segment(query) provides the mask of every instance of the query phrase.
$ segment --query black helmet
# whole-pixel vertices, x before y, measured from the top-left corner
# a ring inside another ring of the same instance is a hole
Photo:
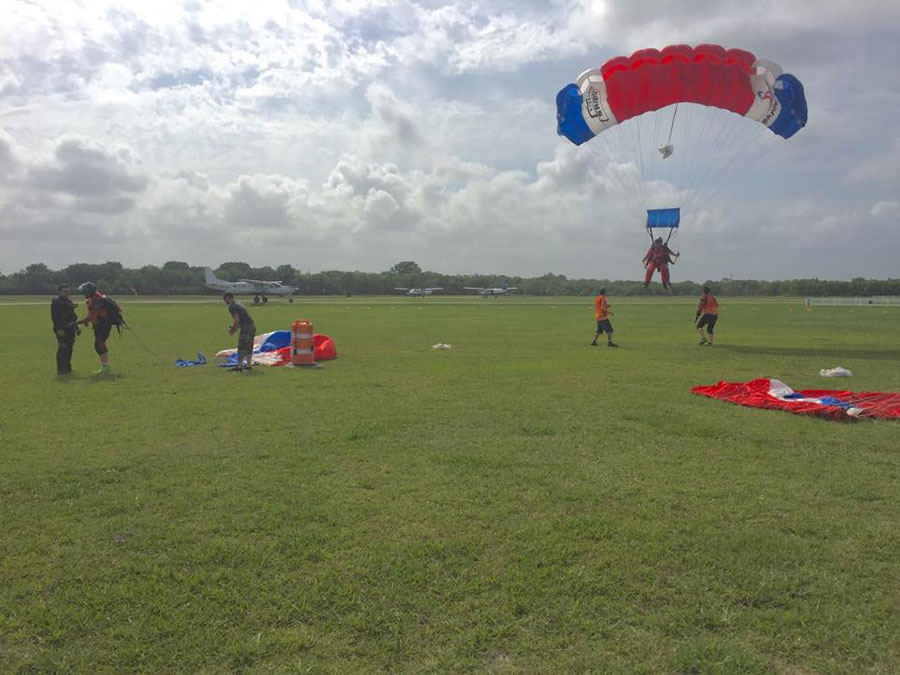
[[[656,243],[661,244],[663,241],[661,237],[657,237],[654,243]]]
[[[78,290],[86,297],[94,294],[98,290],[95,284],[91,282],[85,282],[78,286]]]

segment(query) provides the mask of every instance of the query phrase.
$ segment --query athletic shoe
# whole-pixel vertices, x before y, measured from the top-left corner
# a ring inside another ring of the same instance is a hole
[[[608,342],[607,345],[607,347],[617,347],[620,345],[616,345],[618,344],[612,342]]]
[[[106,364],[102,364],[95,372],[94,370],[94,374],[106,374],[110,372],[110,366]]]
[[[595,341],[590,343],[591,346],[598,346],[598,343]]]
[[[235,366],[233,367],[229,368],[228,367],[227,372],[241,372],[243,369],[241,367]]]
[[[699,345],[704,345],[708,343],[708,341],[706,338],[702,338],[699,343]]]

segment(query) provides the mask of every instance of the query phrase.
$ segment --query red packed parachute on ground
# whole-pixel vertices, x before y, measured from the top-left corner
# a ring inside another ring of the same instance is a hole
[[[320,334],[314,334],[313,338],[314,342],[314,357],[316,361],[329,360],[335,359],[337,355],[336,345],[331,337]]]
[[[743,406],[781,410],[796,414],[810,415],[840,421],[849,421],[859,419],[900,419],[900,393],[839,391],[833,390],[803,390],[795,391],[777,379],[760,378],[745,382],[728,382],[722,381],[715,385],[692,387],[692,393],[727,401]]]
[[[336,345],[331,337],[320,334],[313,334],[313,355],[316,362],[335,359],[337,355]],[[267,365],[279,366],[280,365],[287,365],[291,363],[291,347],[287,346],[275,350],[264,357],[268,362]]]

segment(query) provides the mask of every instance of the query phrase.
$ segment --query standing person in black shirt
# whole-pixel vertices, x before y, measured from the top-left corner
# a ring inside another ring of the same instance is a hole
[[[239,372],[245,370],[252,370],[252,354],[254,346],[255,330],[255,323],[246,308],[235,300],[234,292],[227,291],[223,296],[224,302],[228,305],[228,309],[233,318],[233,322],[229,330],[230,336],[239,330],[239,336],[237,346],[237,365],[230,370]]]
[[[62,284],[58,287],[59,295],[51,301],[51,314],[53,329],[57,339],[57,348],[56,359],[58,375],[68,374],[72,372],[71,361],[76,335],[81,333],[77,326],[77,317],[75,311],[75,304],[69,299],[70,287],[66,284]]]

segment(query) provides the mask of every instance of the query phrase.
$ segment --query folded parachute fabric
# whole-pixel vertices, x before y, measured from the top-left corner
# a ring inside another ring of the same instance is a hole
[[[830,369],[820,369],[820,375],[824,377],[851,377],[853,372],[849,370],[840,366],[835,367]]]
[[[254,348],[251,359],[254,365],[278,366],[289,364],[291,360],[291,331],[276,331],[257,336],[254,340]],[[331,337],[314,333],[314,357],[316,361],[333,359],[337,357],[337,349]],[[217,357],[225,358],[218,367],[229,367],[237,364],[237,354],[236,349],[227,349],[216,353]]]
[[[692,393],[728,401],[743,406],[772,409],[842,421],[849,421],[857,419],[900,419],[900,393],[835,391],[831,390],[805,390],[795,391],[777,379],[760,378],[745,382],[733,383],[722,381],[715,385],[692,387]]]
[[[254,341],[253,353],[274,351],[284,347],[290,346],[291,338],[291,331],[275,331],[260,334],[255,336]],[[216,357],[226,357],[237,354],[235,348],[221,350],[216,353]]]
[[[317,361],[331,360],[337,358],[337,351],[336,346],[332,338],[328,336],[320,334],[314,334],[314,359]]]
[[[208,362],[205,356],[202,352],[198,352],[197,359],[193,360],[176,359],[174,363],[176,367],[187,367],[204,365]]]
[[[291,331],[287,330],[283,330],[266,334],[265,338],[259,346],[259,352],[271,352],[291,345]]]

